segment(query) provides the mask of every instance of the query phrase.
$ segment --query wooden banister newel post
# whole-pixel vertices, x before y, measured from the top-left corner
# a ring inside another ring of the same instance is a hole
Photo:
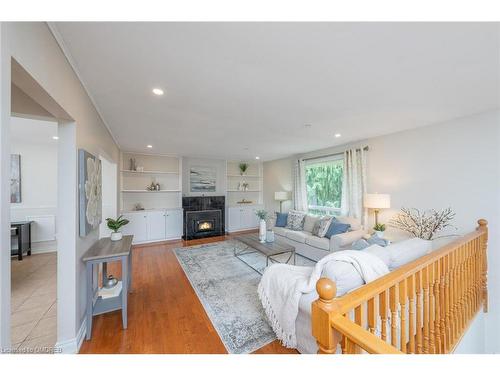
[[[327,278],[320,278],[316,285],[316,289],[320,298],[312,303],[312,333],[318,343],[319,349],[318,353],[323,354],[331,354],[335,353],[341,336],[333,330],[331,326],[331,317],[335,310],[335,304],[334,300],[337,291],[335,283],[331,280]]]
[[[484,231],[483,241],[481,242],[482,246],[483,256],[482,274],[483,308],[483,312],[486,313],[488,312],[488,298],[487,275],[488,268],[487,255],[488,233],[488,223],[486,219],[481,219],[477,221],[479,226],[477,230]]]

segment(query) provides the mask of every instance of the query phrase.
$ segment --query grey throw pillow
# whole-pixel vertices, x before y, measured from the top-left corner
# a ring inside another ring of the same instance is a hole
[[[315,224],[312,233],[314,235],[321,238],[325,236],[331,223],[333,217],[329,216],[322,216]]]
[[[288,218],[286,228],[296,231],[301,231],[303,228],[305,216],[305,213],[300,211],[290,211],[288,215]]]

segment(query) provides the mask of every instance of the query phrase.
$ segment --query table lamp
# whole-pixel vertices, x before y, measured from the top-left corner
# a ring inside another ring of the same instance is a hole
[[[280,202],[280,214],[282,211],[282,204],[285,200],[286,201],[290,200],[290,192],[282,191],[278,191],[280,192],[275,192],[274,197],[275,200]]]
[[[364,207],[374,209],[375,217],[375,225],[379,224],[378,223],[378,214],[380,210],[386,208],[390,208],[390,194],[383,194],[373,193],[371,194],[366,194],[364,200]]]

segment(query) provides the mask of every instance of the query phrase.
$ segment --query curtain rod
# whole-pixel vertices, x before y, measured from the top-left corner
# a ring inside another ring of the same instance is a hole
[[[331,154],[324,155],[313,157],[301,159],[304,161],[308,161],[311,160],[320,159],[328,157],[335,156],[343,155],[345,151],[344,152],[340,152]],[[370,147],[366,146],[363,149],[363,151],[368,151]],[[356,149],[356,151],[362,150],[360,149]]]

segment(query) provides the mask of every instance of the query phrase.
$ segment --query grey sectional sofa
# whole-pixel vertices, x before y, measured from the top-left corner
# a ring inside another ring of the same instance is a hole
[[[329,239],[325,237],[322,238],[312,235],[312,225],[317,217],[312,215],[306,215],[304,230],[300,231],[295,231],[282,227],[273,227],[276,237],[295,247],[296,253],[312,260],[317,261],[331,252],[348,249],[353,242],[361,238],[367,233],[363,228],[358,220],[350,217],[340,216],[336,217],[339,222],[351,225],[351,231],[333,236]]]

